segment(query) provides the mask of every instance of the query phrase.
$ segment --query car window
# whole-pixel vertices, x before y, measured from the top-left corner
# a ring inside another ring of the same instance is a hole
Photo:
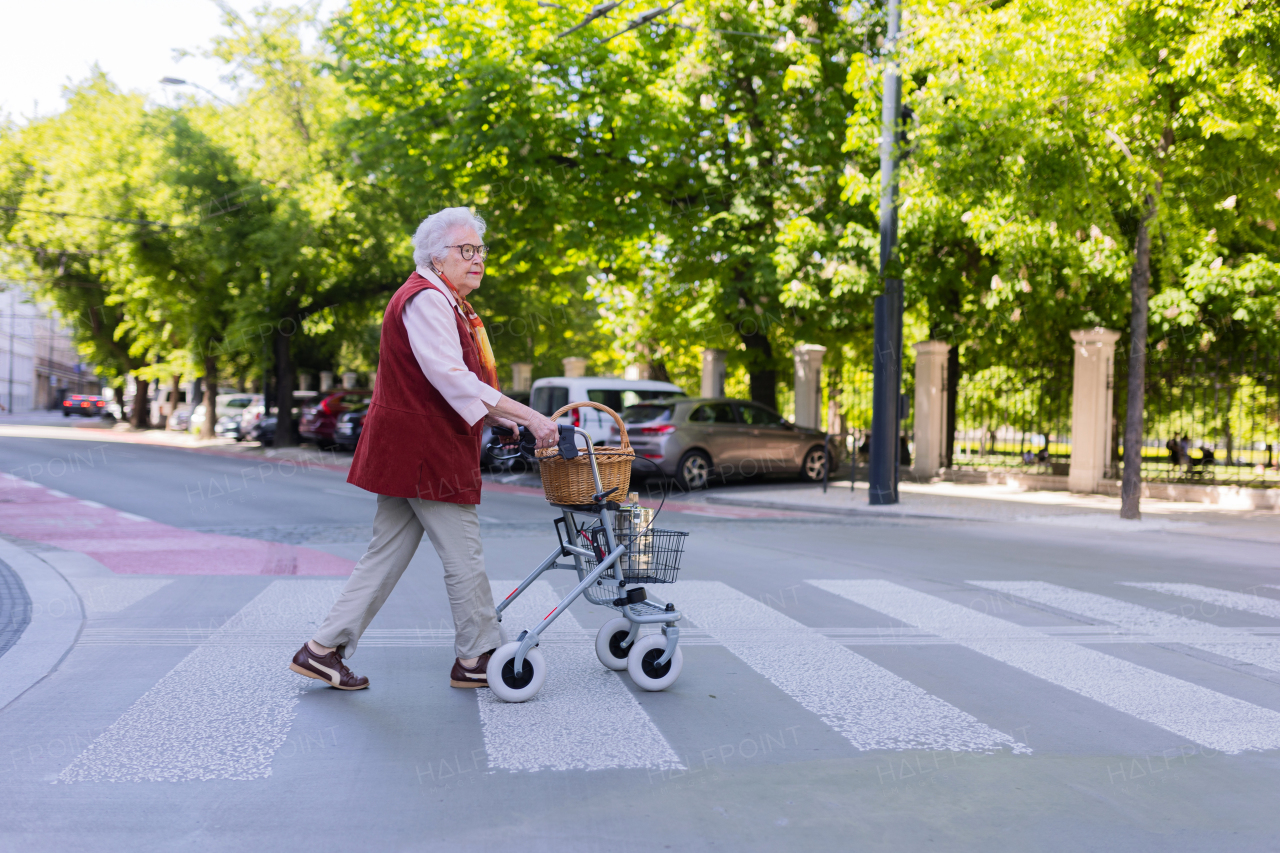
[[[636,405],[623,410],[620,415],[624,423],[631,424],[658,421],[670,421],[674,410],[674,406],[645,405]]]
[[[220,408],[229,409],[242,409],[248,407],[252,402],[252,398],[248,397],[235,397],[224,402]]]
[[[689,416],[689,421],[697,423],[736,423],[732,408],[728,403],[709,403],[697,407]]]
[[[611,389],[590,389],[587,393],[588,399],[592,402],[604,405],[615,411],[619,411],[625,407],[623,401],[623,392]],[[634,402],[639,402],[638,397]]]
[[[531,408],[545,416],[549,416],[568,403],[568,388],[563,386],[543,386],[533,390]]]
[[[345,407],[351,407],[360,405],[368,401],[370,395],[360,394],[346,394],[341,399],[341,404]]]
[[[739,404],[738,408],[744,422],[753,426],[780,426],[784,424],[784,419],[778,414],[760,406],[748,404]]]

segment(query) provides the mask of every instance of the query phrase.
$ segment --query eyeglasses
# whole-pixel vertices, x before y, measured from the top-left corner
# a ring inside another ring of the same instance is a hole
[[[489,252],[489,247],[485,245],[463,244],[455,244],[445,248],[459,248],[462,259],[466,260],[470,260],[478,253],[482,261],[486,259]]]

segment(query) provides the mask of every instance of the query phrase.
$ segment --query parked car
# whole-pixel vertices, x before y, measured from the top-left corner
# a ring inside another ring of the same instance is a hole
[[[277,416],[273,414],[258,419],[246,437],[250,440],[258,441],[265,446],[274,445],[277,426]],[[299,411],[295,408],[293,424],[294,444],[299,443],[300,437],[298,433]]]
[[[254,396],[250,394],[218,394],[215,400],[217,419],[215,426],[215,435],[240,439],[239,432],[239,423],[242,413],[252,403]],[[206,416],[206,405],[201,403],[191,411],[187,428],[192,432],[198,433],[202,430]]]
[[[343,390],[327,395],[317,405],[303,407],[299,424],[299,434],[302,439],[312,441],[326,449],[335,445],[335,431],[341,414],[356,408],[366,408],[372,396],[372,391],[356,390]]]
[[[251,395],[250,403],[245,408],[241,416],[240,432],[244,439],[260,441],[267,445],[273,443],[274,438],[276,407],[266,407],[264,395]],[[295,443],[300,438],[298,430],[301,409],[317,396],[317,391],[293,391],[294,403],[293,409],[294,417],[294,435]],[[262,421],[269,418],[273,421],[269,425],[263,426]],[[268,436],[264,441],[263,435]]]
[[[543,415],[549,416],[570,402],[593,402],[602,404],[618,412],[628,407],[651,399],[685,397],[685,393],[673,383],[650,380],[631,380],[601,377],[549,377],[536,380],[532,386],[529,406]],[[588,432],[596,444],[603,444],[608,438],[615,424],[608,415],[595,409],[576,409],[559,419],[561,424],[571,424]]]
[[[192,413],[194,407],[189,404],[183,404],[178,406],[166,420],[166,430],[179,431],[185,431],[189,430]]]
[[[106,410],[106,400],[99,396],[74,394],[76,395],[69,395],[63,400],[62,409],[64,417],[69,417],[74,414],[87,417],[94,417],[101,416]]]
[[[354,451],[359,441],[371,398],[367,398],[364,402],[339,415],[335,426],[333,440],[334,445],[342,450]]]
[[[797,474],[807,480],[822,480],[827,464],[823,431],[794,426],[773,410],[749,401],[724,398],[656,399],[628,408],[621,414],[637,457],[649,459],[652,466],[637,461],[632,470],[640,477],[652,472],[673,478],[683,491],[705,488],[713,476],[722,479],[739,476],[751,477],[766,474]],[[615,426],[608,444],[620,445],[620,435]],[[831,447],[831,456],[836,458],[837,448]]]
[[[489,444],[492,438],[492,428],[485,424],[481,439],[481,466],[483,470],[509,470],[514,460],[495,460],[490,452]],[[530,404],[530,391],[509,391],[503,393],[514,400],[526,405]]]

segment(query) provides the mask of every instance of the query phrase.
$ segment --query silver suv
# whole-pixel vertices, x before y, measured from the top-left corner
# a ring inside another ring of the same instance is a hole
[[[652,466],[636,460],[632,471],[638,478],[654,472],[674,478],[682,490],[704,489],[713,476],[722,480],[735,476],[751,477],[769,473],[796,474],[807,480],[822,480],[828,462],[824,446],[825,432],[793,425],[773,410],[749,401],[721,398],[651,400],[625,409],[621,414],[637,456],[652,461]],[[616,425],[607,443],[616,446],[621,442]]]

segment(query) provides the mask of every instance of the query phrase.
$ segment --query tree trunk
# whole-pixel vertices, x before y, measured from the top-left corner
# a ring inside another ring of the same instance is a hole
[[[177,410],[181,393],[181,374],[174,374],[171,378],[171,384],[169,392],[169,400],[166,418],[172,418]],[[169,424],[166,419],[166,426]]]
[[[740,333],[741,338],[748,351],[748,363],[750,395],[752,401],[777,411],[777,373],[773,366],[773,353],[767,334],[762,331],[757,331],[750,334]]]
[[[1149,225],[1156,212],[1155,196],[1148,194],[1145,200],[1145,210],[1139,223],[1135,243],[1135,259],[1131,275],[1131,336],[1128,371],[1126,413],[1124,436],[1124,466],[1121,491],[1121,518],[1140,520],[1142,445],[1144,418],[1146,350],[1148,331],[1148,311],[1150,276],[1150,240]]]
[[[274,442],[275,447],[294,447],[292,406],[293,402],[293,366],[291,358],[291,337],[278,330],[274,342],[276,374],[276,399],[277,421]]]
[[[201,439],[211,439],[215,437],[215,431],[217,414],[216,409],[216,399],[218,391],[217,363],[216,358],[207,354],[204,359],[204,370],[205,376],[203,401],[206,411],[204,421],[201,428]]]
[[[133,399],[130,420],[132,426],[136,429],[145,429],[150,427],[148,398],[149,382],[135,375],[135,393]]]

